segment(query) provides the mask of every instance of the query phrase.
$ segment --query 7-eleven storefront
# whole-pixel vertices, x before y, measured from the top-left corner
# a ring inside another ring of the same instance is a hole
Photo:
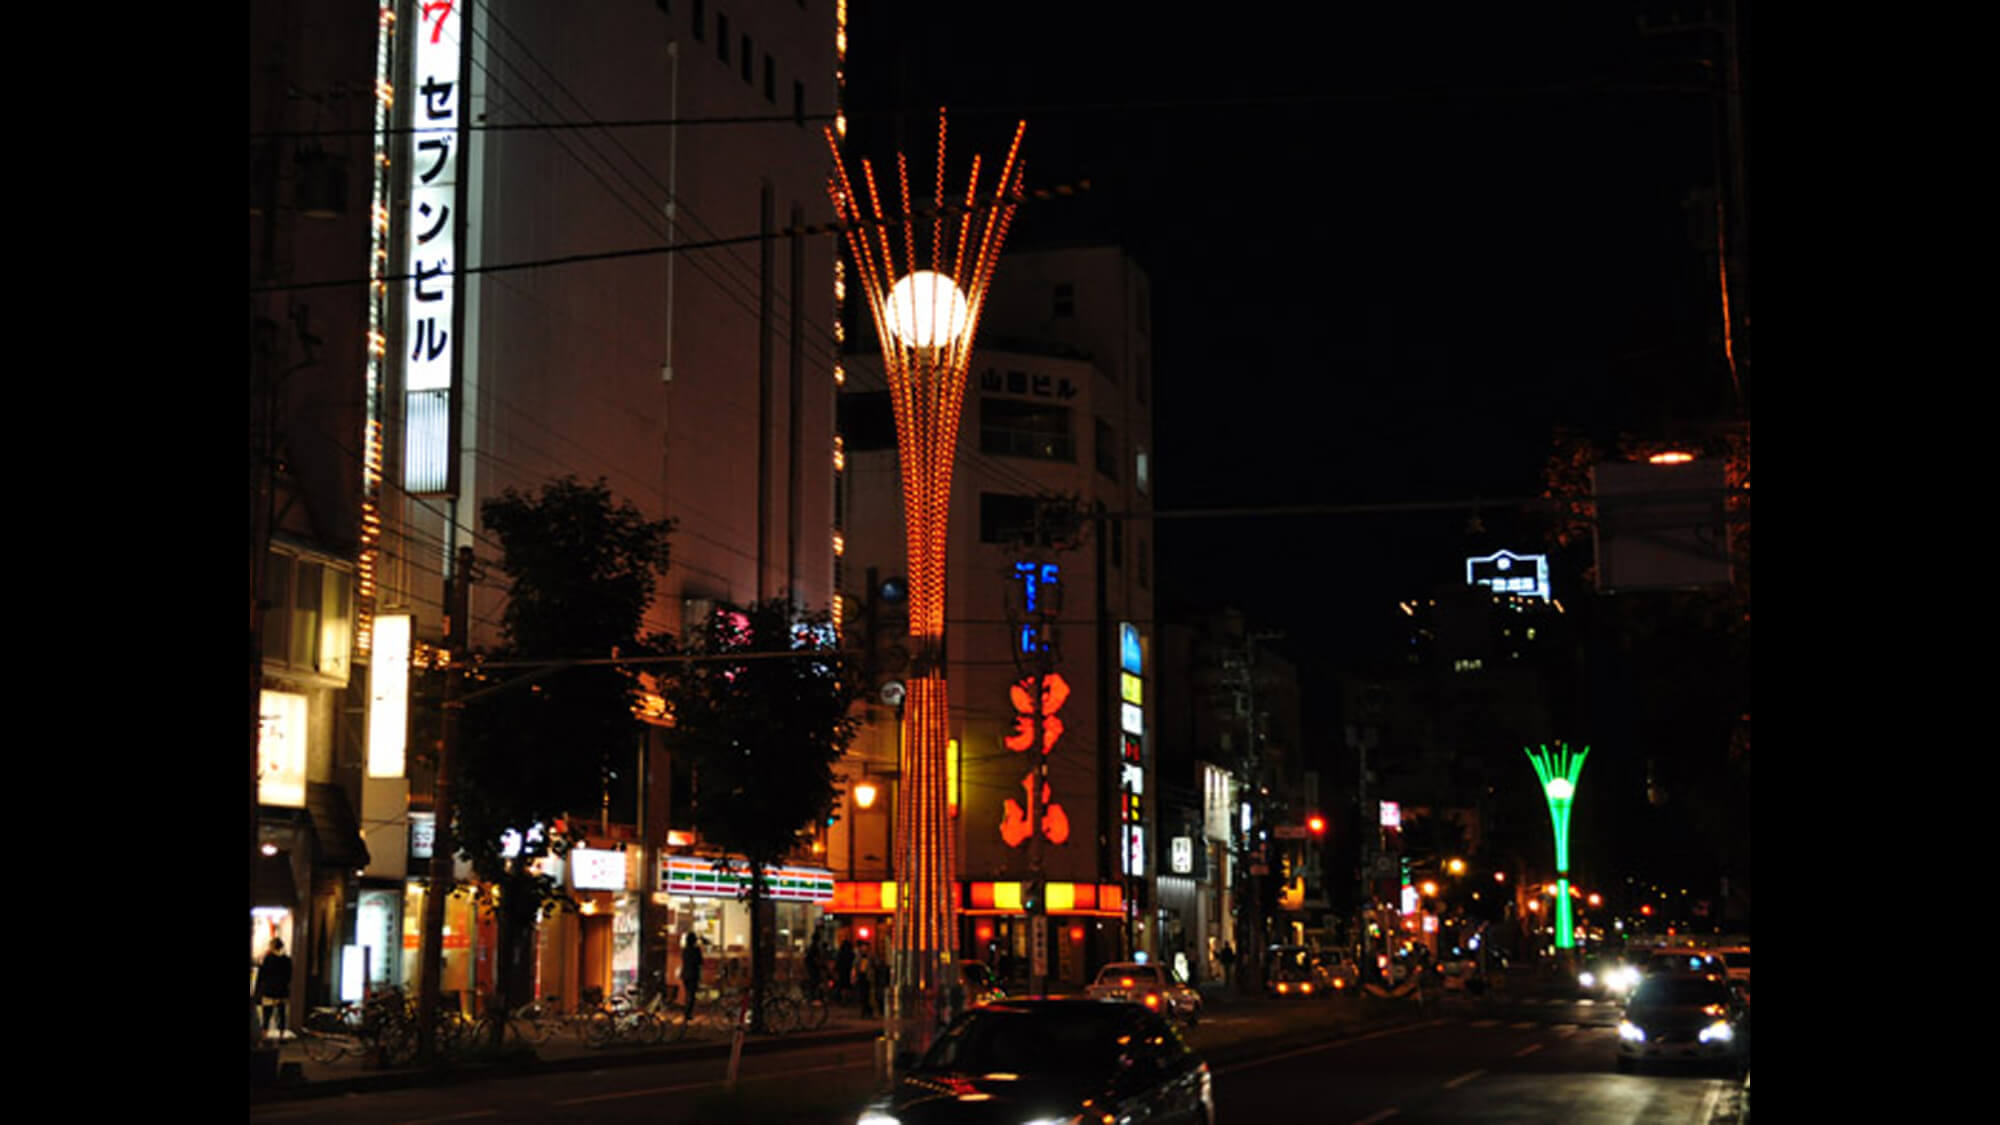
[[[704,948],[703,983],[709,984],[732,979],[749,980],[752,908],[747,900],[751,877],[747,861],[739,857],[717,858],[667,854],[660,857],[653,903],[664,912],[662,924],[667,940],[666,980],[676,982],[680,979],[681,955],[687,933],[697,933]],[[836,885],[830,869],[785,865],[765,870],[767,922],[775,955],[774,964],[780,978],[795,974],[825,907],[835,898]]]

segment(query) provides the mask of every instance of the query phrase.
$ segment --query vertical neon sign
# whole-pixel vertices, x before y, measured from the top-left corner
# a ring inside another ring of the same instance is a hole
[[[445,493],[450,487],[457,251],[454,225],[462,154],[463,91],[460,82],[463,14],[456,0],[439,0],[418,5],[419,17],[414,36],[410,91],[411,149],[405,183],[407,194],[405,265],[409,288],[405,304],[406,349],[402,355],[405,397],[404,483],[407,490],[420,494]]]

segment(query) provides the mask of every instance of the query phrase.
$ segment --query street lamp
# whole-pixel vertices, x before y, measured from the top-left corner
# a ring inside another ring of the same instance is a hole
[[[1573,950],[1575,941],[1569,890],[1569,826],[1577,779],[1589,752],[1588,746],[1574,753],[1564,743],[1558,742],[1553,753],[1547,745],[1526,751],[1542,785],[1554,828],[1557,873],[1555,919],[1557,949]]]
[[[979,198],[979,159],[961,201],[945,197],[945,118],[940,111],[934,207],[923,217],[912,207],[907,161],[896,158],[900,211],[886,214],[873,167],[862,161],[865,197],[854,189],[833,131],[825,133],[836,164],[828,189],[873,316],[896,421],[908,560],[908,626],[913,663],[904,703],[894,871],[897,882],[896,932],[889,1009],[890,1054],[924,1049],[952,1013],[956,946],[955,854],[948,809],[948,708],[944,663],[945,568],[952,474],[964,391],[979,314],[1023,184],[1018,155],[1025,121],[1018,125],[1006,160],[986,199]]]

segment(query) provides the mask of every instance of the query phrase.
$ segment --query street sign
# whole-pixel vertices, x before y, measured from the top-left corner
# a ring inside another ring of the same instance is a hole
[[[1275,826],[1272,830],[1273,836],[1280,839],[1305,839],[1309,835],[1305,825],[1286,825],[1282,824]]]
[[[1259,863],[1252,863],[1249,868],[1250,874],[1260,876],[1269,874],[1269,868],[1267,864]]]

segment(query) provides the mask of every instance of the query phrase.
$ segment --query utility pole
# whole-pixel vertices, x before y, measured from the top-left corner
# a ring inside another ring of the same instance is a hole
[[[420,1064],[429,1066],[437,1062],[436,1039],[441,991],[442,944],[446,897],[451,891],[455,843],[451,830],[453,811],[450,769],[456,752],[464,665],[469,649],[469,591],[474,563],[473,548],[460,546],[447,585],[445,644],[448,662],[433,791],[434,838],[421,938],[418,1046]]]

